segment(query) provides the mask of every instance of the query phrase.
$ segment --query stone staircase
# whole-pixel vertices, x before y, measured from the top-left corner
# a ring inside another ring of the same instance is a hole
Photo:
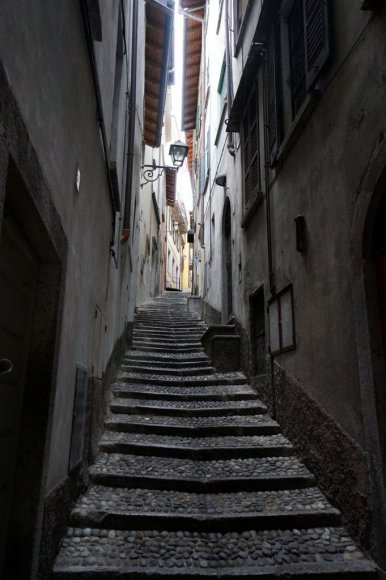
[[[98,456],[90,470],[91,486],[73,508],[70,524],[54,567],[54,579],[94,579],[229,578],[258,579],[288,578],[307,579],[320,578],[365,580],[376,577],[375,568],[341,526],[339,513],[326,499],[315,485],[314,477],[296,456],[292,445],[280,432],[279,425],[267,415],[265,406],[256,396],[241,373],[217,373],[201,348],[200,338],[206,327],[188,314],[185,295],[169,292],[140,308],[135,319],[133,346],[124,359],[116,383],[112,386],[111,401]]]

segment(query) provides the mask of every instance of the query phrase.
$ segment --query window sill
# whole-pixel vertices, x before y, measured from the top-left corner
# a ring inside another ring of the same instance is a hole
[[[264,199],[264,195],[261,191],[257,193],[256,198],[249,209],[244,213],[243,218],[241,224],[242,229],[247,229],[257,209],[263,200]]]
[[[319,90],[315,89],[307,95],[306,99],[292,123],[292,124],[287,134],[281,144],[275,156],[271,160],[271,167],[274,167],[282,163],[294,145],[306,125],[320,98],[321,94]]]

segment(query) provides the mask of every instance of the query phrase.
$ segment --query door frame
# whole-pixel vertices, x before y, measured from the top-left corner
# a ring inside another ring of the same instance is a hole
[[[370,531],[378,565],[386,570],[386,555],[384,549],[384,539],[386,535],[386,492],[384,472],[382,466],[384,453],[381,446],[380,429],[378,414],[378,391],[385,379],[385,367],[381,345],[381,334],[379,324],[379,313],[377,309],[377,289],[374,263],[371,253],[371,245],[374,221],[380,198],[386,187],[386,138],[384,134],[376,145],[368,165],[355,201],[351,226],[350,245],[352,272],[352,297],[355,332],[364,434],[364,442],[367,453],[372,497],[372,527]]]
[[[23,455],[23,446],[30,435],[35,437],[36,451],[27,464],[28,475],[24,472],[19,487],[26,481],[29,489],[28,505],[33,505],[33,511],[25,555],[28,559],[29,577],[37,578],[45,501],[49,451],[55,398],[58,349],[63,307],[65,271],[67,259],[68,243],[48,185],[17,103],[8,82],[7,76],[0,62],[0,236],[5,204],[37,257],[39,265],[38,288],[27,369],[25,411],[29,405],[37,405],[37,414],[31,426],[27,427],[26,414],[22,419],[21,435],[23,440],[19,449],[18,457]],[[6,196],[11,188],[15,195]]]

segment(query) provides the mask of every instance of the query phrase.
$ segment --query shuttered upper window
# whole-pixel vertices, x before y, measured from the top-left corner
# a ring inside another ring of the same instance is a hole
[[[289,15],[288,22],[291,81],[292,109],[293,117],[295,117],[305,99],[307,92],[318,75],[329,54],[329,47],[327,25],[327,2],[323,0],[295,0]]]
[[[242,141],[243,163],[244,187],[244,209],[246,213],[253,204],[261,190],[260,154],[259,147],[259,119],[258,96],[258,87],[257,82],[255,82],[243,116],[242,127]]]
[[[281,19],[277,19],[272,26],[267,45],[267,92],[269,149],[272,159],[275,155],[280,144],[292,122],[300,111],[322,70],[329,56],[330,51],[328,13],[328,0],[289,0],[283,4],[288,8],[283,9]]]

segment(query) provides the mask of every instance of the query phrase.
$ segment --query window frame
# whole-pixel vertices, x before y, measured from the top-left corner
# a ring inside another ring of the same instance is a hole
[[[262,185],[261,158],[260,111],[259,102],[260,104],[260,84],[257,74],[251,86],[250,94],[245,107],[245,111],[241,120],[240,140],[241,146],[241,157],[243,181],[242,185],[243,201],[243,221],[242,226],[246,226],[247,219],[253,212],[257,204],[263,198]],[[248,197],[248,203],[246,196],[247,192],[246,187],[247,178],[251,173],[251,163],[247,168],[246,150],[251,147],[251,127],[248,123],[249,130],[247,139],[248,143],[246,143],[245,130],[245,123],[246,117],[250,117],[250,109],[254,95],[256,106],[255,116],[256,122],[256,148],[254,152],[248,151],[249,158],[256,162],[258,174],[257,185],[253,189],[251,185]]]
[[[269,352],[271,357],[286,353],[296,349],[295,309],[294,302],[294,296],[293,285],[291,283],[285,287],[268,301],[268,317],[269,339]],[[289,292],[290,296],[292,336],[292,344],[283,347],[282,320],[281,301],[283,296]],[[278,325],[279,345],[279,349],[273,351],[271,347],[272,343],[271,322],[270,306],[276,302],[277,302],[278,308]]]

